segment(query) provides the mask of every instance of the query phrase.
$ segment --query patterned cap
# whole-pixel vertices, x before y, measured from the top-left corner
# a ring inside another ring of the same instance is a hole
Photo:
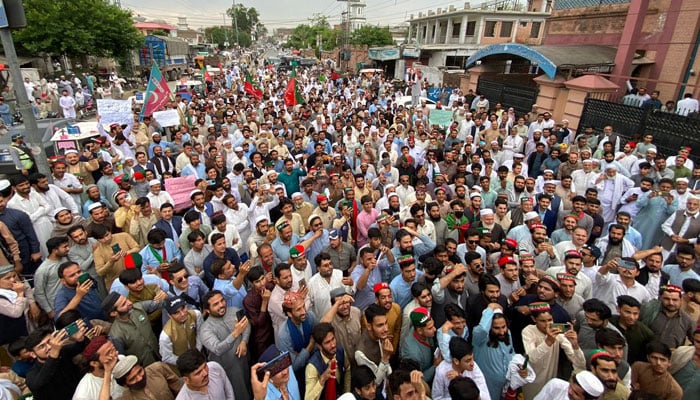
[[[399,257],[397,261],[398,261],[399,265],[403,266],[407,266],[415,263],[415,261],[413,255],[409,254],[405,255],[403,255]]]
[[[575,284],[576,283],[576,279],[575,276],[569,274],[563,273],[558,273],[556,276],[557,280],[560,282],[568,281],[571,282]]]
[[[293,246],[295,247],[290,248],[290,258],[295,259],[302,257],[305,255],[305,250],[304,246],[300,245]]]
[[[292,307],[298,301],[303,299],[301,295],[298,292],[290,291],[283,296],[283,305],[287,306],[288,307]]]
[[[660,294],[667,292],[677,293],[682,295],[683,290],[682,287],[676,285],[670,284],[666,284],[668,285],[663,285],[659,288],[660,290]]]
[[[581,253],[577,250],[573,249],[565,252],[565,260],[571,259],[572,258],[576,258],[581,259],[582,257]]]
[[[432,319],[432,318],[428,309],[424,307],[419,307],[411,311],[409,315],[412,325],[416,328],[423,327],[427,325]]]
[[[591,352],[589,362],[591,363],[597,358],[606,356],[612,358],[614,357],[609,353],[603,349],[597,348],[599,349],[595,349]]]
[[[559,281],[555,278],[549,275],[545,275],[545,276],[541,278],[539,282],[546,282],[550,284],[555,291],[559,291],[560,289]]]
[[[536,223],[530,226],[530,230],[531,232],[539,228],[547,230],[546,226],[540,223]]]
[[[519,256],[520,263],[521,262],[529,260],[530,260],[534,261],[535,259],[534,255],[530,253],[520,253]]]
[[[279,231],[280,231],[285,228],[292,225],[286,220],[284,220],[276,225],[276,229]]]
[[[549,304],[545,302],[536,302],[528,305],[528,310],[529,308],[530,313],[541,312],[546,312],[551,310],[551,308]]]

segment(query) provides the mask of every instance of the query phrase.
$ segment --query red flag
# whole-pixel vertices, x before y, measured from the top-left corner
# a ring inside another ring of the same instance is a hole
[[[202,69],[202,75],[205,81],[209,82],[213,82],[213,79],[209,73],[205,65]]]
[[[284,96],[284,101],[287,106],[293,106],[304,103],[304,99],[297,85],[296,76],[296,62],[292,61],[292,69],[289,81],[288,81]]]
[[[165,80],[155,62],[152,67],[152,68],[144,98],[144,107],[142,111],[141,117],[146,116],[150,116],[161,108],[169,101],[171,93],[166,80]]]
[[[246,77],[244,85],[244,92],[254,97],[259,100],[263,98],[263,93],[258,84],[252,78],[249,73],[246,73]]]

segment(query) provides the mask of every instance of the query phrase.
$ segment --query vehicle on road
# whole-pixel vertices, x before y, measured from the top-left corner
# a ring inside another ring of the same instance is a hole
[[[412,96],[400,96],[396,98],[395,104],[402,105],[406,108],[411,108],[415,106],[412,103]],[[436,102],[426,97],[421,96],[420,99],[421,102],[425,102],[428,108],[432,110],[436,108]]]

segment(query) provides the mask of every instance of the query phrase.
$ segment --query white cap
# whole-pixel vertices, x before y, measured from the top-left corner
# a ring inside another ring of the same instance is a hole
[[[243,152],[243,148],[241,146],[237,146],[234,148],[234,152]]]
[[[476,197],[481,197],[481,194],[477,192],[474,192],[470,193],[469,197],[470,199]]]
[[[493,210],[489,208],[485,208],[480,210],[480,215],[483,216],[493,215],[494,214]]]
[[[539,215],[538,213],[534,211],[529,211],[531,212],[527,212],[524,216],[524,220],[527,221],[537,218]]]
[[[482,191],[482,187],[478,185],[473,185],[470,190],[471,190],[481,193]]]
[[[603,395],[604,391],[604,387],[600,379],[595,375],[591,372],[587,371],[580,371],[574,378],[576,382],[586,393],[592,397],[599,397]]]
[[[321,218],[320,216],[316,214],[313,214],[309,216],[308,220],[308,224],[311,225],[311,223],[314,219],[319,218],[319,219]]]
[[[676,181],[677,182],[681,181],[685,183],[689,183],[689,180],[686,178],[677,178]]]
[[[546,169],[542,172],[544,173],[548,173],[547,172],[554,174],[554,171],[551,169]]]
[[[605,166],[606,171],[607,170],[610,169],[616,171],[618,170],[617,165],[613,164],[614,163],[610,163]]]
[[[95,209],[100,208],[104,206],[105,205],[100,202],[94,202],[96,203],[92,203],[89,207],[88,205],[88,210],[89,212]]]
[[[79,154],[79,152],[75,149],[69,149],[64,152],[65,155],[72,154]]]
[[[590,159],[585,159],[581,161],[583,162],[581,163],[586,164],[591,164],[594,162]]]
[[[301,196],[303,195],[299,192],[296,192],[291,195],[292,200],[293,199],[298,197],[299,198],[303,197]]]
[[[152,186],[156,185],[160,185],[161,183],[161,181],[157,179],[154,179],[149,181],[149,187]]]
[[[265,215],[260,215],[256,217],[255,222],[256,225],[261,222],[264,221],[269,221],[268,217]]]
[[[524,158],[524,154],[520,153],[516,153],[512,156],[515,158]]]
[[[0,180],[0,191],[9,188],[11,185],[9,181],[10,180],[5,179],[1,179],[3,180]]]

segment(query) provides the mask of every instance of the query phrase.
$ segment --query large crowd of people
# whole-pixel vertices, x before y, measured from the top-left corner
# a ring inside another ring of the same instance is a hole
[[[431,125],[431,108],[419,101],[428,83],[415,68],[406,76],[413,107],[395,103],[403,94],[381,75],[340,75],[322,66],[296,69],[303,104],[285,103],[287,76],[261,64],[244,70],[235,64],[208,82],[206,94],[172,100],[164,108],[177,110],[181,125],[165,128],[136,108],[131,124],[100,126],[100,135],[51,159],[51,175],[40,174],[21,134],[13,135],[12,154],[18,173],[0,181],[0,341],[5,351],[0,378],[0,399],[32,394],[35,400],[178,399],[454,399],[691,400],[700,395],[700,217],[700,168],[689,158],[691,149],[682,147],[677,154],[660,154],[652,134],[628,142],[610,126],[586,127],[580,134],[547,112],[519,114],[476,93],[454,91],[439,109],[453,111],[450,126]],[[169,179],[193,182],[186,199],[167,190]],[[256,85],[245,85],[247,72]]]

